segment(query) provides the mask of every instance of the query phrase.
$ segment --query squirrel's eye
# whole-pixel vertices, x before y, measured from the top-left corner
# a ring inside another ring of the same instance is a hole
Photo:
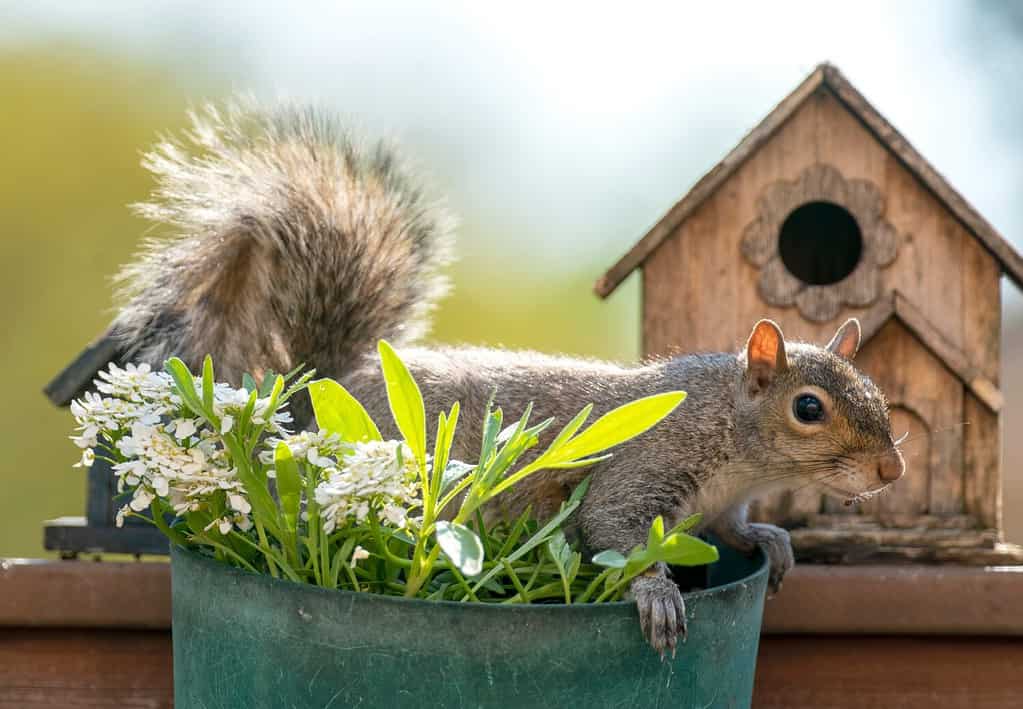
[[[824,408],[822,402],[815,396],[809,394],[805,394],[796,398],[794,402],[794,413],[799,420],[806,423],[811,423],[821,421],[824,417]]]

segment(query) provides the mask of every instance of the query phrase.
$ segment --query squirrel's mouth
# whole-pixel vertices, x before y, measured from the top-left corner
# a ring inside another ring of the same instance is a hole
[[[854,493],[834,485],[828,484],[827,486],[832,493],[842,498],[844,506],[850,506],[864,502],[878,495],[888,488],[890,485],[886,484],[874,489],[865,491],[858,493]]]

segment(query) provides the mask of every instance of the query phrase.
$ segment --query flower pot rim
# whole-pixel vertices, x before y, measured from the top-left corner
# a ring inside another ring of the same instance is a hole
[[[548,612],[552,609],[559,609],[563,612],[593,611],[598,608],[617,609],[636,605],[631,600],[596,603],[592,602],[567,604],[563,603],[529,603],[507,604],[502,603],[441,600],[431,600],[340,589],[330,589],[310,584],[297,582],[284,578],[276,578],[219,562],[211,557],[179,545],[171,544],[172,571],[174,559],[180,556],[193,560],[197,563],[215,566],[228,574],[243,578],[261,579],[270,585],[279,585],[283,588],[302,588],[308,591],[326,594],[337,594],[354,597],[371,602],[390,603],[436,608],[455,608],[466,609],[489,608],[506,612],[526,613],[531,612]],[[763,552],[758,549],[754,558],[757,563],[757,569],[742,577],[726,583],[699,590],[685,592],[681,595],[686,602],[721,594],[741,585],[753,582],[768,574],[768,561]]]

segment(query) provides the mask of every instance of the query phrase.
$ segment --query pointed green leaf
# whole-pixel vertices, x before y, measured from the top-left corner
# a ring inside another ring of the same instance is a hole
[[[286,529],[292,533],[296,533],[301,501],[302,480],[298,465],[294,458],[288,445],[282,441],[278,443],[275,451],[274,462],[276,472],[277,490]]]
[[[698,525],[702,520],[703,515],[700,512],[695,514],[691,515],[680,522],[668,532],[667,531],[666,536],[670,536],[674,534],[687,532]]]
[[[663,517],[659,515],[656,517],[651,525],[648,535],[647,547],[652,549],[657,547],[664,538],[664,522]]]
[[[670,565],[685,566],[694,566],[712,563],[718,560],[719,553],[716,547],[688,534],[678,534],[667,538],[663,541],[659,549],[658,560]]]
[[[185,363],[177,357],[172,357],[165,362],[164,368],[174,381],[177,392],[186,406],[196,415],[205,417],[202,403],[195,391],[195,379]]]
[[[440,490],[441,495],[445,493],[456,483],[476,467],[472,465],[458,460],[450,460],[447,464],[443,472]]]
[[[245,390],[249,392],[258,392],[258,388],[257,384],[252,376],[248,373],[244,373],[242,377],[242,385]]]
[[[207,412],[213,412],[214,390],[214,374],[212,358],[208,353],[203,360],[202,385],[203,404]]]
[[[646,431],[658,423],[673,411],[685,399],[685,392],[676,391],[649,396],[623,405],[604,415],[577,436],[565,444],[556,456],[559,461],[569,461],[591,456],[613,447]]]
[[[381,340],[378,346],[390,407],[395,422],[421,467],[425,467],[426,455],[426,431],[424,402],[419,388],[406,366],[387,341]]]
[[[620,569],[625,567],[627,562],[626,557],[616,550],[605,550],[593,556],[592,563],[606,567]]]
[[[332,379],[320,379],[309,384],[308,389],[319,430],[339,435],[346,442],[356,442],[370,440],[381,440],[381,434],[366,410],[342,385]]]

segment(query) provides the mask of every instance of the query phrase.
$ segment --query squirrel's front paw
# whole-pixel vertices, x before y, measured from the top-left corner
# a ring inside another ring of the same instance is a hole
[[[771,594],[777,593],[781,587],[784,576],[794,566],[794,559],[789,532],[782,528],[773,525],[756,523],[749,526],[754,530],[757,544],[764,552],[768,559],[770,568],[769,585]]]
[[[686,623],[684,603],[678,587],[672,580],[662,575],[655,576],[640,576],[632,581],[630,591],[636,602],[639,610],[641,629],[647,642],[663,657],[669,649],[674,657],[678,637],[681,636],[684,642],[686,635]]]

